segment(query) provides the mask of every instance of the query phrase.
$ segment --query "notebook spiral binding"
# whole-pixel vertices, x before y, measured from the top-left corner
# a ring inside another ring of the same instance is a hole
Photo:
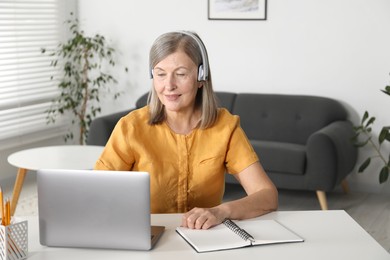
[[[243,229],[242,229],[235,223],[231,220],[229,219],[225,219],[222,223],[235,233],[240,236],[240,237],[246,241],[247,240],[253,237]]]

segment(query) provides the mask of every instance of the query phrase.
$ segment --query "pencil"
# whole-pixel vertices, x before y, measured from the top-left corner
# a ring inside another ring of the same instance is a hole
[[[1,186],[0,187],[0,202],[1,218],[1,225],[4,225],[5,221],[4,223],[5,220],[4,207],[3,194]]]
[[[11,200],[7,199],[5,205],[6,205],[5,212],[5,223],[6,221],[5,225],[7,226],[10,225],[11,219],[11,212],[10,201]]]

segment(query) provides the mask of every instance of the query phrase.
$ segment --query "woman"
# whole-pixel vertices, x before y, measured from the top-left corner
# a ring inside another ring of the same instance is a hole
[[[130,113],[118,122],[101,156],[95,165],[95,169],[106,170],[128,170],[149,172],[151,180],[151,213],[183,213],[182,226],[198,229],[207,229],[222,222],[225,218],[244,219],[255,217],[277,209],[277,190],[266,174],[240,125],[238,116],[231,115],[226,109],[218,108],[213,91],[206,50],[198,35],[190,32],[182,31],[163,34],[157,38],[150,51],[150,67],[153,84],[149,98],[148,105]],[[237,178],[248,195],[238,200],[222,203],[225,181],[224,176],[225,170]]]

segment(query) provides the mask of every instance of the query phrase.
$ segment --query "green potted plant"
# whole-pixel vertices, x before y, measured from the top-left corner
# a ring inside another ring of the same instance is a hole
[[[387,181],[389,176],[390,166],[390,155],[385,155],[381,148],[383,144],[390,141],[390,126],[383,126],[380,132],[378,139],[378,143],[374,142],[372,138],[372,125],[374,124],[376,117],[370,117],[369,113],[366,110],[359,126],[355,126],[355,132],[356,134],[353,139],[354,143],[359,147],[363,147],[369,144],[373,149],[375,153],[374,155],[368,157],[359,167],[358,172],[363,172],[370,164],[372,159],[377,158],[381,159],[382,165],[379,174],[379,183],[383,183]],[[381,90],[384,94],[390,95],[390,86],[386,86],[385,90]],[[359,140],[359,136],[363,135],[363,141]]]
[[[78,123],[79,127],[79,143],[84,145],[87,138],[90,125],[92,121],[101,110],[99,103],[102,92],[110,92],[110,86],[118,81],[109,73],[104,71],[116,66],[115,55],[115,50],[108,45],[104,36],[97,34],[92,37],[86,36],[84,32],[79,29],[79,19],[73,18],[64,22],[69,26],[70,38],[65,42],[59,44],[55,50],[47,50],[42,47],[42,53],[49,52],[49,56],[53,57],[51,64],[52,67],[60,67],[63,72],[63,76],[59,81],[58,86],[60,93],[52,102],[51,106],[47,111],[47,117],[48,123],[54,123],[58,116],[68,113],[73,114],[72,124]],[[74,137],[73,132],[70,130],[64,137],[66,141]],[[120,92],[111,93],[115,100],[120,94]],[[128,68],[125,68],[126,73]],[[54,80],[52,75],[51,80]]]

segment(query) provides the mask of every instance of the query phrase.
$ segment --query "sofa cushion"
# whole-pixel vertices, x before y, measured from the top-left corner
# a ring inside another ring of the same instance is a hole
[[[266,141],[250,140],[250,141],[260,160],[264,169],[268,172],[295,174],[301,175],[305,173],[306,157],[306,147],[302,145],[289,143],[279,142]]]

